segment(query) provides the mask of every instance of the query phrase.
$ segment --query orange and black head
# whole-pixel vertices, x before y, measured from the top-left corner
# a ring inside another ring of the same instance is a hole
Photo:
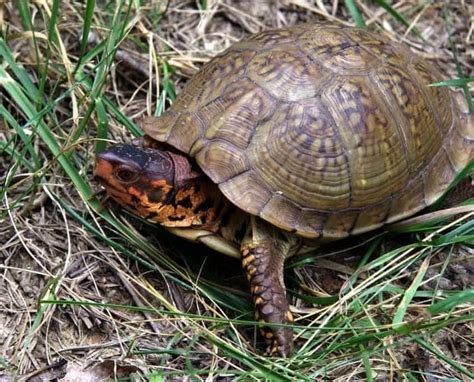
[[[202,219],[205,210],[213,207],[207,202],[210,196],[201,190],[200,179],[201,174],[193,170],[189,160],[184,156],[172,152],[140,147],[128,144],[118,144],[97,155],[94,176],[99,179],[109,195],[119,203],[138,215],[168,226],[187,226],[203,224]]]

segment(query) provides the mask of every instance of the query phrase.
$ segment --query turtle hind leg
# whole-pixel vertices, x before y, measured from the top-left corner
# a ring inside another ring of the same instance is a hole
[[[269,226],[262,222],[256,226],[252,223],[252,229],[243,241],[241,246],[242,264],[246,272],[249,281],[258,319],[261,323],[280,324],[287,324],[292,323],[293,319],[289,310],[289,306],[286,296],[286,290],[283,280],[283,264],[289,248],[288,244],[275,238]],[[275,326],[263,326],[263,334],[269,346],[266,352],[270,355],[285,357],[290,356],[293,350],[293,331],[291,327]]]

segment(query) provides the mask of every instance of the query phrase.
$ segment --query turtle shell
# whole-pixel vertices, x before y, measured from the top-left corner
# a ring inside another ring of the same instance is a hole
[[[443,79],[436,69],[401,46],[365,30],[323,24],[299,26],[262,32],[238,42],[206,64],[189,82],[176,102],[159,118],[145,121],[144,131],[153,138],[171,145],[192,157],[229,200],[246,212],[257,215],[282,229],[295,232],[304,237],[334,239],[367,231],[411,215],[435,201],[444,191],[457,173],[473,156],[473,123],[462,122],[455,99],[447,88],[428,86]]]

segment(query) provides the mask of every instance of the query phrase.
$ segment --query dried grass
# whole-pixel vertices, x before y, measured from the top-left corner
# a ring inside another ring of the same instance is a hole
[[[296,260],[291,287],[317,298],[327,298],[351,283],[350,269],[361,269],[356,286],[336,303],[321,306],[293,296],[292,302],[298,315],[300,353],[289,361],[264,359],[251,353],[255,341],[252,326],[235,325],[237,319],[247,320],[251,310],[243,276],[234,271],[239,265],[205,249],[177,241],[165,233],[129,218],[158,250],[135,245],[91,210],[49,149],[16,101],[0,88],[3,105],[31,139],[31,150],[37,156],[38,164],[29,153],[17,157],[2,146],[0,158],[0,180],[6,184],[0,206],[0,347],[0,379],[39,380],[58,378],[65,380],[85,380],[88,366],[91,378],[133,377],[138,380],[155,377],[181,381],[186,377],[205,380],[270,379],[392,380],[442,378],[468,379],[467,375],[442,358],[436,350],[472,372],[472,321],[464,318],[473,308],[467,301],[448,314],[440,313],[432,318],[441,328],[379,336],[390,329],[403,292],[412,284],[423,260],[429,261],[420,290],[428,293],[410,303],[406,320],[427,323],[426,310],[437,297],[428,291],[439,291],[440,296],[449,296],[449,291],[473,288],[473,250],[463,245],[430,248],[428,256],[423,248],[397,254],[381,268],[369,270],[358,268],[368,249],[358,241],[339,244],[339,249],[356,246],[351,252],[331,257],[332,261]],[[353,26],[344,1],[269,0],[211,1],[144,2],[142,9],[131,8],[130,31],[120,45],[113,63],[101,79],[106,81],[102,93],[125,115],[135,122],[152,111],[165,85],[178,94],[188,78],[211,57],[245,35],[272,27],[325,20]],[[52,3],[42,1],[25,3],[33,18],[33,29],[26,25],[19,5],[0,1],[0,29],[16,59],[37,85],[44,75],[47,103],[54,113],[45,113],[45,119],[61,148],[75,150],[70,158],[85,177],[90,177],[94,156],[94,139],[101,117],[96,108],[85,130],[80,131],[81,121],[93,101],[83,82],[74,77],[74,67],[80,53],[80,37],[86,8],[83,2],[60,2],[60,17],[56,24],[58,43],[48,51],[48,32]],[[441,68],[447,79],[458,77],[448,37],[448,23],[464,76],[474,75],[473,6],[466,1],[437,2],[393,1],[392,7],[413,22],[408,28],[395,20],[386,10],[371,2],[355,1],[368,27],[406,45]],[[106,39],[115,4],[98,1],[88,47],[89,52]],[[0,142],[10,142],[17,154],[27,146],[5,117],[0,120]],[[107,118],[110,139],[126,141],[131,135],[110,112]],[[388,285],[401,291],[379,295],[355,309],[358,293]],[[382,253],[402,247],[409,239],[402,235],[383,240]],[[88,61],[84,72],[97,79],[97,59]],[[352,337],[368,334],[373,336],[350,346],[344,346]],[[472,215],[463,214],[455,227],[472,221]],[[173,69],[169,76],[163,74],[163,62]],[[157,66],[149,63],[149,55],[159,58]],[[433,351],[423,342],[428,332]],[[205,11],[196,4],[208,3]],[[131,231],[138,241],[142,234]],[[451,325],[440,325],[445,317]],[[412,31],[419,31],[424,41]],[[437,238],[443,233],[432,231]]]

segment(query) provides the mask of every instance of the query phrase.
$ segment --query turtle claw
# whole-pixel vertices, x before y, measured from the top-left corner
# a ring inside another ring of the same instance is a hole
[[[274,341],[268,346],[268,347],[265,353],[266,356],[287,358],[292,355],[293,350],[292,346],[288,346],[280,345]]]

